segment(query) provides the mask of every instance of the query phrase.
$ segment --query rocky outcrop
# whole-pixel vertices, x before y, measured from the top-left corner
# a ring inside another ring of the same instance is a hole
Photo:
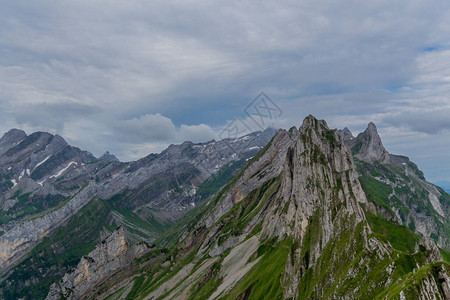
[[[6,151],[19,143],[27,137],[26,133],[24,131],[17,129],[12,129],[10,130],[4,134],[0,140],[0,155],[6,152]]]
[[[108,161],[119,162],[119,159],[114,155],[109,153],[109,151],[107,151],[98,159],[100,160],[104,160]]]
[[[384,147],[376,127],[374,123],[370,122],[366,130],[353,139],[346,139],[347,144],[353,149],[354,154],[356,158],[369,162],[378,161],[382,163],[389,163],[390,159],[389,154]]]
[[[280,199],[276,206],[286,207],[287,211],[286,215],[274,213],[272,218],[266,218],[263,234],[281,236],[288,235],[301,240],[309,219],[320,207],[323,212],[324,232],[325,237],[323,244],[325,245],[329,238],[329,234],[333,231],[331,223],[325,223],[332,220],[331,214],[334,205],[344,206],[349,214],[356,215],[359,221],[365,218],[359,203],[368,203],[358,180],[358,176],[355,170],[351,153],[344,145],[341,138],[336,130],[330,130],[325,121],[309,116],[304,121],[299,130],[299,137],[296,142],[287,152],[283,170],[280,191],[276,198]]]
[[[350,130],[346,127],[342,130],[339,130],[338,132],[342,137],[344,142],[346,142],[350,141],[354,139],[354,137]]]
[[[143,255],[148,252],[150,248],[147,244],[142,242],[130,247],[127,243],[124,227],[120,227],[104,240],[95,247],[95,249],[81,259],[76,268],[68,272],[59,283],[54,283],[51,287],[48,295],[45,299],[82,299],[87,298],[93,293],[93,289],[106,280],[116,272],[132,263],[134,259],[139,258]]]
[[[293,145],[298,138],[298,130],[294,128],[292,131],[280,130],[277,133],[269,143],[258,155],[258,159],[251,161],[244,169],[240,176],[232,186],[227,190],[220,203],[214,208],[214,212],[207,215],[204,219],[199,222],[198,226],[204,226],[209,227],[220,219],[225,214],[237,203],[241,201],[246,195],[256,188],[260,186],[266,181],[274,178],[281,173],[288,149]]]
[[[443,258],[439,250],[434,241],[430,238],[425,236],[424,238],[423,236],[419,244],[419,248],[418,251],[422,246],[424,248],[427,253],[426,258],[426,263],[430,263],[434,261],[443,261]]]
[[[366,130],[353,139],[344,139],[345,144],[350,148],[353,154],[359,160],[356,160],[363,185],[372,200],[371,206],[375,208],[375,212],[381,215],[387,220],[393,221],[399,224],[408,226],[418,234],[428,237],[433,237],[438,246],[446,249],[450,249],[450,239],[449,235],[450,229],[450,197],[445,192],[434,185],[426,181],[423,172],[408,157],[390,154],[385,149],[377,132],[376,126],[370,122]],[[340,133],[344,137],[344,129]],[[380,190],[375,192],[376,188]]]

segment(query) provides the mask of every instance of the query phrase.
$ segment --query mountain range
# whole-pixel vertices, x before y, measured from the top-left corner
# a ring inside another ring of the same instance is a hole
[[[164,151],[133,162],[121,162],[108,153],[99,158],[66,143],[60,136],[39,132],[28,135],[14,128],[0,139],[0,190],[1,224],[0,249],[1,297],[8,299],[271,299],[450,299],[450,196],[441,188],[428,182],[418,167],[406,157],[390,154],[385,148],[374,124],[370,123],[365,131],[355,136],[346,128],[339,130],[330,129],[324,121],[308,116],[299,127],[277,131],[270,129],[239,138],[198,144],[189,142],[170,146]]]

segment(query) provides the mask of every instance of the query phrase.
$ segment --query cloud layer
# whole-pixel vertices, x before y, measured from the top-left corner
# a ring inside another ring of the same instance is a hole
[[[204,1],[147,1],[141,0],[119,1],[48,1],[32,2],[19,0],[2,4],[0,15],[0,130],[5,131],[12,127],[19,127],[29,131],[46,130],[61,134],[71,142],[97,154],[109,149],[125,161],[185,140],[204,141],[216,137],[227,122],[237,117],[245,118],[244,109],[260,91],[265,91],[284,111],[277,124],[286,127],[297,125],[310,113],[327,120],[332,127],[348,126],[355,131],[363,130],[369,121],[375,121],[384,135],[388,149],[394,151],[403,149],[398,140],[407,145],[408,153],[432,178],[450,180],[450,170],[435,170],[436,161],[450,161],[449,147],[450,71],[450,4],[445,1],[374,1],[368,2],[323,0],[317,1],[229,1],[221,4]],[[443,144],[442,148],[425,149],[414,141],[417,136],[425,136],[429,143]]]

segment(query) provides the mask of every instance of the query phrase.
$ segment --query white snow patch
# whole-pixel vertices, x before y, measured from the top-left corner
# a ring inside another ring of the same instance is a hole
[[[51,156],[50,154],[49,156],[48,156],[43,160],[37,164],[36,165],[34,169],[34,170],[41,165],[47,161]]]
[[[189,204],[192,206],[195,207],[195,203],[193,202]]]
[[[40,184],[38,185],[43,186],[43,182],[44,183],[46,179],[45,179],[41,181],[38,181],[37,184]]]
[[[239,140],[244,141],[249,140],[251,137],[247,135],[248,136],[244,136],[240,138],[239,139]]]
[[[11,182],[13,183],[13,187],[11,188],[14,188],[17,184],[16,180],[14,179],[12,179]]]
[[[29,177],[30,175],[30,169],[26,169],[26,172]]]
[[[25,170],[22,170],[21,174],[19,176],[18,180],[20,181],[24,175],[25,174]]]
[[[69,163],[66,167],[62,169],[57,173],[49,177],[50,178],[55,178],[61,176],[70,166],[74,164],[76,165],[79,163],[75,162],[73,162],[73,161]]]
[[[10,167],[9,166],[8,171],[12,169],[12,167]]]
[[[254,146],[249,148],[247,149],[249,150],[253,150],[262,148],[259,146]]]

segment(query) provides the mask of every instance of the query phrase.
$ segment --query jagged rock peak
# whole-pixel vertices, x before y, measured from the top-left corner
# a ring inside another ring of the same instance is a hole
[[[317,129],[319,124],[328,128],[328,126],[325,120],[318,120],[317,118],[310,114],[304,119],[301,126],[300,127],[300,131],[302,131],[302,128],[306,128],[306,129],[310,127]]]
[[[385,148],[378,133],[376,125],[372,122],[370,122],[366,130],[358,135],[355,139],[346,142],[352,149],[352,151],[357,158],[369,162],[378,161],[382,163],[386,164],[390,162],[390,156],[388,152]]]
[[[351,131],[346,127],[342,130],[337,131],[339,132],[339,133],[342,137],[344,141],[344,142],[349,141],[353,139],[354,139],[354,137]]]
[[[3,135],[0,139],[0,154],[4,152],[13,146],[17,144],[23,140],[27,137],[26,133],[22,130],[16,129],[11,129]]]
[[[62,146],[67,146],[68,144],[65,140],[64,138],[57,134],[56,134],[53,136],[52,143],[56,143]]]
[[[320,209],[322,213],[327,215],[328,220],[334,219],[326,214],[333,210],[333,206],[345,207],[342,213],[355,215],[358,220],[365,218],[359,203],[366,203],[367,201],[357,178],[351,154],[336,130],[330,130],[324,120],[319,120],[310,115],[305,119],[300,127],[298,139],[292,147],[287,151],[286,158],[281,177],[281,187],[278,194],[280,201],[276,207],[286,207],[286,215],[276,215],[263,226],[263,234],[281,236],[287,234],[301,239],[308,223],[308,219]],[[298,222],[291,230],[287,223]],[[331,236],[327,233],[324,238],[325,244]],[[331,230],[333,226],[330,221],[327,228]],[[339,189],[340,193],[333,192]]]
[[[119,162],[119,159],[114,155],[109,153],[109,151],[107,151],[98,159],[103,160],[117,162]]]
[[[22,139],[26,137],[27,136],[25,132],[24,131],[19,129],[14,128],[12,129],[11,129],[3,135],[0,141],[2,141],[7,138],[15,138]]]

